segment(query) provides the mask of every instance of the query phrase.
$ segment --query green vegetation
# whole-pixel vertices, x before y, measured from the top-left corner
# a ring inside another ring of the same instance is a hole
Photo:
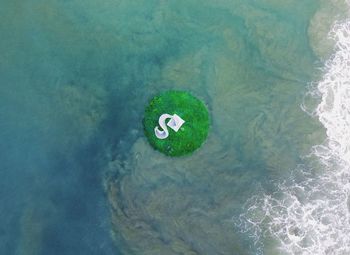
[[[208,134],[209,126],[209,115],[205,104],[187,92],[179,91],[168,91],[156,96],[151,100],[145,111],[145,115],[143,121],[145,134],[152,146],[157,150],[169,156],[180,156],[188,154],[199,148],[205,140]],[[165,139],[161,140],[156,137],[154,132],[154,128],[159,125],[158,121],[160,116],[165,113],[172,115],[175,114],[179,115],[185,122],[178,132],[176,132],[169,128],[169,136]]]

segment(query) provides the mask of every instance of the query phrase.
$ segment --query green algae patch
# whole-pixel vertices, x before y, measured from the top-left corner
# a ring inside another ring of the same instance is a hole
[[[182,91],[167,91],[154,97],[146,108],[143,122],[145,134],[152,147],[161,152],[169,156],[183,156],[191,153],[200,147],[207,138],[210,124],[210,120],[208,110],[204,103],[189,93]]]

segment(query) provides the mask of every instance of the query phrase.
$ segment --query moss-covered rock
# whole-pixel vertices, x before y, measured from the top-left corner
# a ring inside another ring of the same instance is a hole
[[[167,91],[156,96],[151,100],[145,111],[145,115],[143,121],[145,134],[152,146],[157,150],[169,156],[180,156],[188,154],[194,151],[200,147],[207,137],[210,123],[208,111],[204,103],[187,92],[181,91]],[[159,139],[155,134],[155,127],[159,126],[159,119],[162,114],[177,115],[181,117],[185,122],[177,132],[169,128],[169,136],[164,139]]]

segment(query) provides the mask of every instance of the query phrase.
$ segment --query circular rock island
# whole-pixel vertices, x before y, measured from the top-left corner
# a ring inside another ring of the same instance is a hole
[[[155,96],[150,102],[145,111],[143,122],[145,134],[153,148],[169,156],[183,156],[191,153],[200,147],[206,139],[208,134],[210,122],[208,110],[204,103],[189,93],[182,91],[167,91]]]

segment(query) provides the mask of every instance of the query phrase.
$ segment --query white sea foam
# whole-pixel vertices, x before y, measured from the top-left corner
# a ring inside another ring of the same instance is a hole
[[[335,24],[330,34],[336,43],[334,54],[325,66],[325,75],[312,92],[320,96],[320,102],[314,112],[326,129],[327,135],[327,141],[322,145],[313,147],[313,153],[320,161],[321,169],[316,176],[307,171],[296,171],[303,181],[296,180],[283,183],[277,185],[277,191],[273,194],[254,197],[246,204],[246,211],[235,223],[245,232],[250,233],[256,244],[263,244],[263,240],[269,237],[277,240],[279,253],[284,254],[307,255],[350,255],[350,250],[350,20]],[[258,253],[264,254],[264,250],[262,246]]]

